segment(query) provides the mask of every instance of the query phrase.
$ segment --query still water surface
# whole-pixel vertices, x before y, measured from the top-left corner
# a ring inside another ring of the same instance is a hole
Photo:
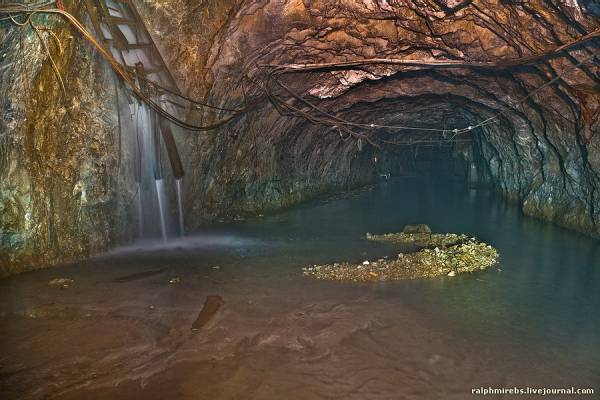
[[[247,257],[248,265],[270,274],[297,271],[300,267],[317,263],[350,260],[356,261],[396,253],[397,249],[363,240],[365,233],[399,232],[408,223],[427,223],[434,232],[469,233],[496,247],[502,256],[500,268],[462,277],[369,285],[369,290],[375,290],[446,324],[448,328],[467,338],[499,344],[516,352],[522,352],[564,367],[565,374],[574,373],[583,381],[600,382],[600,241],[524,216],[516,207],[508,204],[493,193],[465,188],[461,185],[414,179],[398,179],[365,189],[323,200],[314,201],[281,213],[237,224],[212,227],[186,243],[194,247],[194,240],[204,240]]]
[[[488,191],[468,190],[462,186],[421,178],[394,180],[341,195],[316,200],[281,212],[240,222],[213,225],[184,238],[162,243],[136,243],[78,264],[24,274],[0,281],[0,399],[54,398],[63,400],[96,399],[291,399],[434,399],[463,400],[471,397],[472,387],[559,387],[600,388],[600,241],[522,215],[519,210]],[[473,274],[425,280],[371,283],[320,282],[303,276],[301,267],[339,261],[357,261],[395,255],[406,249],[365,240],[365,233],[399,232],[408,223],[427,223],[436,232],[469,233],[496,247],[501,255],[500,267]],[[226,304],[199,333],[189,331],[208,295],[220,295]],[[75,280],[67,291],[47,285],[56,276]]]

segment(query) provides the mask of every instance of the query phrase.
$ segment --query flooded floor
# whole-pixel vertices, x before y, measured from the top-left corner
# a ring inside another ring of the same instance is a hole
[[[600,389],[600,242],[524,216],[491,193],[441,183],[412,179],[403,179],[303,205],[271,216],[233,224],[214,226],[187,238],[162,245],[131,246],[78,265],[30,273],[0,281],[0,399],[457,399],[476,398],[470,390],[482,387],[574,387]],[[315,281],[301,275],[302,266],[344,260],[355,261],[398,253],[398,248],[364,240],[365,233],[397,232],[407,223],[427,223],[437,232],[469,233],[496,247],[501,253],[501,268],[453,278],[368,284],[351,284]],[[198,331],[190,330],[208,295],[220,295],[225,305]],[[59,276],[75,280],[67,290],[48,285],[48,281]],[[489,399],[511,396],[485,396]]]

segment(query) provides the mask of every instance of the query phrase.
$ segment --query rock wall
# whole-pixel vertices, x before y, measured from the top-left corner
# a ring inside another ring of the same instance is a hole
[[[131,168],[129,147],[125,141],[121,144],[121,161],[119,161],[119,134],[116,109],[116,82],[109,70],[89,47],[58,19],[39,16],[35,20],[35,25],[50,24],[55,37],[44,31],[39,32],[40,37],[28,26],[21,30],[5,24],[0,33],[0,100],[2,116],[0,137],[0,276],[43,266],[75,260],[101,250],[130,236],[130,218],[129,206],[132,196],[127,170]],[[66,87],[64,92],[42,43],[46,45]]]
[[[543,53],[597,30],[600,24],[595,2],[568,0],[505,1],[501,0],[141,0],[135,1],[184,94],[224,108],[245,108],[228,124],[211,132],[175,132],[186,170],[183,188],[188,229],[210,220],[284,207],[326,191],[340,190],[373,181],[383,172],[430,169],[432,155],[451,162],[451,153],[468,164],[468,175],[473,184],[491,186],[522,205],[524,212],[591,234],[600,234],[600,79],[598,38],[562,53],[518,67],[492,69],[456,68],[445,69],[387,64],[334,68],[280,75],[279,80],[303,99],[295,98],[269,80],[266,64],[327,63],[372,58],[477,62],[512,60]],[[134,236],[132,124],[122,89],[121,106],[117,107],[114,76],[81,39],[59,22],[51,22],[62,51],[47,32],[42,32],[68,90],[63,95],[47,54],[31,29],[20,41],[17,29],[3,25],[1,34],[0,89],[3,117],[0,129],[0,223],[2,234],[2,269],[3,273],[80,258]],[[417,146],[398,146],[413,131],[359,126],[354,129],[379,145],[360,140],[333,124],[309,122],[326,114],[352,122],[448,130],[476,125],[495,115],[494,121],[458,137],[460,142],[436,154],[427,135]],[[192,111],[185,117],[192,123],[209,124],[232,113],[206,108]],[[281,101],[277,108],[265,93],[268,84]],[[83,20],[78,0],[66,5]],[[537,89],[555,77],[557,82],[536,93]],[[117,108],[124,114],[120,131],[117,122]],[[419,154],[428,154],[424,162],[416,163]],[[295,112],[284,112],[281,105],[294,107]]]
[[[180,88],[185,94],[216,106],[233,108],[252,103],[249,111],[241,114],[225,127],[213,131],[200,133],[180,132],[177,138],[186,170],[184,181],[186,221],[189,230],[207,221],[263,212],[288,206],[328,191],[345,189],[362,185],[376,178],[377,170],[373,167],[370,151],[360,151],[354,141],[340,141],[338,136],[322,135],[326,128],[310,124],[302,118],[283,118],[248,77],[241,72],[247,56],[264,42],[260,39],[239,36],[238,16],[247,15],[243,32],[259,35],[263,33],[275,34],[276,25],[269,25],[260,13],[254,18],[245,1],[141,1],[137,3],[140,11],[179,83]],[[189,115],[187,120],[200,124],[209,124],[230,114],[206,109]],[[245,46],[238,52],[237,46]]]
[[[206,141],[196,140],[191,147],[195,153],[219,154],[220,162],[191,171],[189,192],[194,193],[198,213],[230,188],[242,189],[241,202],[254,197],[259,205],[272,200],[277,206],[287,204],[279,200],[295,182],[313,182],[297,192],[309,192],[327,183],[337,187],[347,180],[363,181],[370,176],[352,167],[373,169],[373,154],[392,151],[387,147],[362,150],[329,126],[312,125],[298,115],[281,117],[266,99],[260,99],[260,87],[264,82],[264,70],[260,64],[327,63],[369,58],[382,58],[476,62],[511,60],[541,54],[599,29],[600,23],[595,2],[568,0],[514,2],[483,0],[373,0],[351,1],[337,0],[205,1],[199,10],[193,1],[146,0],[142,5],[157,38],[163,38],[166,57],[175,66],[187,93],[221,106],[242,104],[245,96],[252,98],[254,109],[224,130],[213,134],[220,143],[216,152]],[[474,130],[463,139],[472,140],[473,149],[457,149],[471,165],[470,177],[479,185],[490,186],[522,205],[524,212],[587,233],[600,234],[600,112],[598,38],[557,55],[518,67],[494,69],[439,69],[385,65],[363,66],[284,75],[283,82],[329,113],[358,122],[451,129],[472,126],[502,112],[492,123]],[[391,142],[402,138],[402,133],[382,129],[375,134]],[[218,181],[220,188],[212,199],[203,198],[203,189]],[[209,112],[196,116],[196,121],[210,121],[217,117]],[[223,167],[238,178],[225,178],[219,172]],[[556,83],[537,92],[537,88],[556,78]],[[177,29],[166,31],[175,14]],[[181,32],[185,32],[185,44],[176,41]],[[198,157],[191,153],[188,163],[198,162]],[[258,172],[247,180],[245,170]],[[291,160],[298,160],[299,168],[290,167]],[[299,102],[288,96],[287,101],[298,106]],[[246,154],[250,163],[239,161]],[[362,163],[347,163],[357,157]],[[289,144],[306,143],[292,149]],[[285,143],[281,149],[273,143]]]

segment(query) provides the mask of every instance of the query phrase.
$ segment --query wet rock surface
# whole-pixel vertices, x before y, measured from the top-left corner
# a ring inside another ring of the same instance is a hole
[[[208,2],[204,10],[189,8],[190,2],[154,0],[142,4],[157,37],[165,37],[165,53],[182,77],[196,70],[204,79],[185,86],[190,93],[219,105],[243,104],[245,95],[253,99],[254,109],[208,140],[198,138],[189,141],[190,159],[203,152],[217,154],[191,177],[190,190],[200,195],[193,201],[209,208],[193,207],[197,216],[211,208],[217,195],[226,206],[249,211],[265,205],[283,206],[325,189],[337,189],[373,178],[381,173],[398,172],[385,159],[411,160],[416,153],[427,151],[427,142],[407,151],[386,145],[381,149],[363,146],[339,133],[336,128],[313,124],[300,117],[281,117],[268,101],[260,97],[261,64],[326,63],[371,58],[477,62],[512,60],[542,53],[599,29],[598,15],[588,3],[569,1],[541,2],[438,1],[360,2],[309,0]],[[597,46],[592,42],[526,66],[493,70],[456,68],[443,70],[389,65],[375,65],[284,75],[283,82],[321,109],[338,117],[357,122],[449,129],[474,126],[501,111],[501,117],[461,137],[471,144],[454,146],[451,152],[465,163],[464,171],[473,185],[491,187],[522,206],[524,212],[587,233],[600,234],[600,165],[599,74]],[[407,133],[381,130],[375,133],[392,142]],[[558,82],[533,95],[534,90],[555,77]],[[180,19],[175,30],[166,29],[173,14]],[[245,172],[231,177],[229,167],[235,163]],[[286,101],[308,111],[307,106],[289,97]],[[189,39],[184,46],[175,40],[181,33]],[[202,118],[214,118],[213,112],[205,111]],[[427,169],[427,165],[418,165],[416,171]]]
[[[28,25],[20,29],[3,22],[0,35],[0,276],[76,260],[105,249],[132,236],[130,207],[133,196],[132,155],[128,146],[132,136],[121,137],[118,128],[116,91],[119,84],[95,52],[59,19],[37,16],[33,22],[42,26],[46,23],[53,31],[42,31],[40,39]],[[67,90],[62,90],[43,45],[47,45]],[[71,11],[77,16],[85,15],[75,1]],[[122,92],[120,101],[125,101]]]
[[[541,54],[596,31],[600,23],[594,2],[566,1],[435,1],[209,0],[148,0],[135,2],[185,94],[226,109],[252,106],[223,127],[207,133],[174,132],[187,170],[183,188],[188,228],[195,228],[210,220],[255,214],[289,206],[326,192],[339,191],[373,182],[389,174],[456,171],[473,185],[492,188],[520,205],[525,213],[591,234],[600,234],[600,101],[597,39],[528,65],[490,70],[465,68],[440,69],[398,65],[374,65],[282,75],[281,82],[330,115],[353,122],[449,130],[475,125],[497,115],[493,121],[459,137],[465,141],[436,149],[425,135],[416,147],[393,146],[407,135],[406,131],[359,128],[360,133],[374,134],[385,141],[379,148],[341,132],[339,127],[310,122],[306,118],[277,109],[264,94],[266,64],[342,62],[370,58],[465,62],[500,62]],[[113,76],[83,41],[59,23],[51,25],[62,46],[62,52],[46,37],[68,89],[65,98],[56,95],[60,89],[49,61],[32,31],[25,35],[21,52],[17,30],[3,23],[0,32],[0,85],[2,121],[0,128],[0,234],[2,274],[79,259],[132,237],[133,157],[125,143],[119,155]],[[205,107],[188,113],[187,121],[208,124],[230,114]],[[287,96],[284,102],[319,118],[320,114],[300,100]],[[67,9],[83,20],[79,0],[66,4]],[[122,140],[132,139],[134,128],[130,118]],[[536,89],[554,79],[555,83],[534,94]]]
[[[402,232],[406,234],[427,234],[432,233],[431,229],[428,225],[424,224],[408,224],[410,225],[406,225],[403,229]]]
[[[47,283],[51,286],[58,287],[62,289],[67,289],[73,285],[75,283],[73,279],[67,278],[55,278],[51,280]]]

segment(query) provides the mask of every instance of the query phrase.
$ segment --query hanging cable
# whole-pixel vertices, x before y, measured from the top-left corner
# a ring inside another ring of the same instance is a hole
[[[130,88],[137,98],[145,103],[153,110],[162,116],[167,120],[182,128],[193,131],[206,131],[215,129],[225,125],[234,119],[240,114],[247,111],[248,107],[238,109],[231,115],[212,124],[206,125],[194,125],[182,120],[161,107],[161,105],[145,94],[140,87],[136,85],[134,76],[128,71],[127,67],[118,62],[107,49],[100,45],[91,33],[71,14],[61,9],[47,8],[42,8],[52,3],[45,2],[42,6],[37,5],[29,6],[21,4],[9,4],[0,6],[0,14],[8,14],[8,17],[15,23],[22,25],[18,21],[14,21],[13,14],[17,14],[26,15],[29,21],[35,14],[43,14],[60,16],[76,29],[98,52],[109,64],[114,71]],[[158,86],[162,89],[166,89],[152,81],[153,85]],[[195,101],[196,104],[205,104],[201,102]]]
[[[506,109],[474,125],[450,130],[409,126],[353,122],[330,113],[296,93],[278,78],[285,74],[292,73],[342,70],[371,65],[396,65],[429,68],[464,68],[489,69],[510,68],[530,64],[556,55],[590,40],[600,37],[600,27],[592,32],[570,42],[540,54],[523,57],[517,59],[488,62],[469,62],[452,60],[432,61],[401,59],[378,58],[326,63],[302,64],[259,64],[258,67],[268,69],[265,81],[257,83],[274,107],[283,115],[300,116],[313,123],[327,125],[351,136],[377,146],[375,140],[365,133],[355,132],[355,128],[370,130],[399,130],[447,133],[452,133],[451,139],[491,123],[510,111]],[[187,123],[166,110],[156,101],[144,93],[140,86],[135,83],[135,78],[127,67],[117,61],[72,14],[57,8],[46,8],[54,3],[53,0],[29,5],[10,3],[0,6],[0,14],[8,14],[0,20],[10,19],[13,23],[22,26],[14,17],[27,17],[25,24],[37,13],[60,16],[77,30],[99,53],[109,64],[114,71],[130,88],[137,97],[162,117],[180,127],[193,131],[205,131],[215,129],[225,125],[241,114],[248,111],[251,107],[232,108],[218,107],[180,94],[153,81],[143,77],[136,78],[152,86],[156,89],[189,102],[197,108],[203,107],[219,111],[231,112],[232,114],[212,124],[202,126]],[[561,79],[572,70],[589,62],[596,56],[592,54],[534,90],[524,97],[516,100],[515,104],[522,103],[540,91]],[[308,108],[308,112],[289,103],[273,92],[272,82],[294,99]],[[173,100],[162,100],[177,104]]]
[[[329,125],[333,128],[337,128],[341,125],[372,130],[377,129],[434,132],[438,132],[443,134],[452,133],[453,139],[460,135],[489,124],[510,111],[506,109],[476,124],[461,128],[449,129],[430,128],[400,125],[388,125],[372,123],[359,123],[343,119],[325,111],[304,98],[282,82],[278,77],[285,74],[317,70],[354,67],[362,64],[358,61],[352,62],[318,64],[262,65],[271,68],[267,75],[265,88],[270,94],[269,98],[276,102],[279,106],[305,116],[305,113],[290,105],[284,100],[277,97],[269,86],[269,82],[273,81],[289,95],[316,112],[321,114],[321,117],[311,116],[310,121],[317,121]],[[542,90],[563,78],[573,70],[592,61],[596,56],[591,54],[578,63],[571,66],[549,81],[536,88],[527,95],[516,100],[513,104],[521,104]],[[556,54],[583,42],[600,36],[600,28],[592,33],[574,41],[538,56],[525,58],[525,64],[544,58],[551,54]],[[424,63],[423,65],[439,67],[457,66],[457,63],[446,64],[442,63]],[[384,63],[390,60],[366,60],[367,64]],[[523,65],[511,60],[501,65],[508,66]],[[500,63],[486,63],[487,66],[501,67]],[[481,63],[469,64],[469,66],[484,67]],[[468,65],[461,63],[463,67]]]
[[[562,45],[556,47],[543,53],[520,57],[515,59],[486,62],[473,61],[445,60],[431,60],[431,61],[408,59],[378,58],[372,58],[339,62],[317,63],[268,64],[260,64],[259,67],[264,67],[271,68],[280,72],[303,72],[324,70],[328,71],[334,69],[347,69],[353,67],[372,65],[395,65],[419,67],[440,68],[460,68],[501,69],[525,65],[557,55],[567,50],[590,40],[600,37],[600,27],[587,34]]]

